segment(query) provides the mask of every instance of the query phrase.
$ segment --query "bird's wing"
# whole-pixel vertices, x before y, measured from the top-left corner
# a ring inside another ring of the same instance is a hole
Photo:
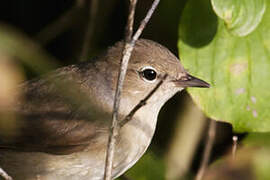
[[[11,149],[22,151],[44,152],[56,154],[69,154],[83,149],[88,146],[95,137],[107,130],[106,121],[99,120],[103,118],[106,119],[105,114],[100,110],[93,108],[90,95],[86,93],[91,93],[87,88],[83,86],[83,82],[81,78],[71,71],[62,70],[54,73],[45,78],[24,83],[20,88],[22,91],[22,98],[18,103],[14,110],[18,118],[16,121],[16,127],[15,132],[0,133],[0,148]]]

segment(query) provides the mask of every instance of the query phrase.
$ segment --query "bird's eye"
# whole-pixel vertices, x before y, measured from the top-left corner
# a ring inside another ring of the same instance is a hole
[[[155,69],[151,67],[146,67],[142,69],[140,75],[141,73],[142,78],[147,81],[149,82],[153,82],[155,81],[157,77],[157,73]]]

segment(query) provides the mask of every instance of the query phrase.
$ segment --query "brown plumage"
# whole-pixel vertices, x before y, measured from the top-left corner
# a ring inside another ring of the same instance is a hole
[[[81,179],[102,179],[103,175],[106,147],[108,136],[108,128],[110,124],[112,109],[113,99],[123,46],[123,42],[119,42],[98,58],[94,60],[61,68],[42,78],[26,82],[19,87],[22,91],[23,96],[13,110],[18,116],[18,131],[14,136],[0,135],[0,165],[15,179]],[[155,129],[158,112],[164,103],[177,92],[188,86],[208,87],[207,83],[188,74],[181,65],[178,59],[166,48],[155,42],[141,39],[137,42],[129,63],[120,105],[120,118],[125,117],[135,105],[147,95],[155,86],[163,75],[168,74],[168,78],[149,100],[147,104],[138,111],[130,122],[121,129],[118,137],[113,166],[113,177],[119,176],[136,162],[143,154],[150,143]]]

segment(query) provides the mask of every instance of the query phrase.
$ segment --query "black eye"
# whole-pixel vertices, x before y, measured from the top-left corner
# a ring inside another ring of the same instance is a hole
[[[142,77],[146,80],[149,81],[153,81],[157,78],[157,74],[155,70],[152,68],[146,67],[148,68],[143,69],[141,73],[142,73]]]

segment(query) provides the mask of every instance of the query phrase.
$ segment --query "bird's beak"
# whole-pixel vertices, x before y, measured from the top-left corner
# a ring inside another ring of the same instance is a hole
[[[187,76],[185,76],[180,79],[174,80],[174,82],[177,86],[185,88],[190,87],[194,87],[207,88],[211,87],[209,86],[211,85],[206,82],[200,79],[188,74],[185,75]]]

